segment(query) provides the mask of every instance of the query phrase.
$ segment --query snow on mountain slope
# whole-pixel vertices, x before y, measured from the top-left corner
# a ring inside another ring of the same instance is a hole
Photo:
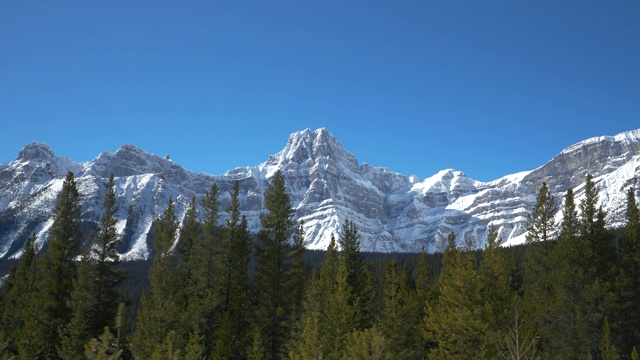
[[[19,256],[27,236],[37,233],[40,244],[46,240],[56,195],[67,171],[74,171],[83,199],[83,220],[88,224],[97,222],[102,212],[101,202],[105,191],[103,182],[113,173],[116,178],[116,191],[118,198],[118,228],[124,242],[119,250],[126,260],[148,258],[153,252],[147,237],[153,222],[163,211],[171,197],[175,202],[178,219],[182,219],[192,197],[202,198],[214,182],[219,185],[221,197],[221,210],[225,208],[233,182],[240,181],[242,211],[252,231],[259,231],[259,214],[264,211],[263,195],[273,174],[280,169],[286,177],[288,190],[298,219],[304,221],[307,248],[325,249],[332,234],[338,235],[345,218],[354,221],[359,228],[363,251],[443,251],[449,232],[456,233],[460,246],[484,247],[488,225],[495,224],[505,244],[516,244],[524,241],[526,218],[535,203],[535,196],[543,181],[548,183],[559,203],[568,188],[575,188],[578,199],[582,196],[582,186],[587,174],[595,175],[601,203],[608,213],[608,223],[614,227],[622,224],[627,188],[637,188],[640,169],[640,130],[586,140],[569,147],[538,169],[509,175],[487,183],[467,178],[463,172],[447,169],[423,180],[414,176],[408,177],[385,168],[362,164],[325,129],[308,130],[292,133],[283,150],[258,166],[232,169],[221,175],[211,175],[189,171],[167,159],[147,153],[133,145],[124,145],[114,153],[104,152],[91,162],[79,163],[56,156],[45,143],[29,143],[12,162],[0,165],[0,258]]]

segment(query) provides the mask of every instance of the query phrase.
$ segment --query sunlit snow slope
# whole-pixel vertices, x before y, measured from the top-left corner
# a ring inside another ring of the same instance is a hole
[[[505,176],[492,182],[480,182],[466,177],[463,172],[446,169],[426,179],[407,177],[384,168],[361,164],[325,129],[307,130],[291,134],[285,148],[258,166],[233,169],[222,175],[211,175],[189,171],[167,159],[147,153],[132,145],[124,145],[114,153],[103,153],[90,162],[78,163],[55,155],[45,143],[29,143],[12,162],[0,165],[0,258],[19,256],[27,236],[37,233],[39,245],[46,240],[56,196],[67,171],[74,171],[83,198],[84,220],[87,229],[98,220],[103,210],[101,204],[105,189],[103,183],[112,173],[116,178],[118,205],[118,228],[123,241],[120,251],[126,259],[145,259],[153,252],[148,237],[153,221],[162,213],[170,198],[176,201],[179,220],[192,197],[201,198],[215,181],[223,194],[221,209],[225,209],[234,180],[240,183],[242,209],[253,232],[259,230],[259,215],[263,210],[263,195],[269,180],[278,169],[284,173],[298,219],[304,221],[307,248],[325,249],[332,234],[339,234],[341,225],[347,217],[358,225],[364,251],[439,251],[443,249],[449,232],[455,232],[460,245],[482,247],[486,240],[487,227],[491,224],[496,226],[505,245],[523,242],[527,214],[532,209],[538,189],[545,180],[560,202],[567,189],[573,187],[579,200],[586,174],[594,174],[602,205],[608,213],[608,223],[614,227],[622,224],[626,192],[631,187],[637,189],[640,170],[640,130],[586,140],[569,147],[538,169]]]

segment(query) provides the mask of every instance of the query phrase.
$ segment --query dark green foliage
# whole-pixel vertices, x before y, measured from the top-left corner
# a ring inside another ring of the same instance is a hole
[[[502,247],[499,246],[500,242],[496,228],[491,224],[488,229],[487,244],[483,252],[483,258],[478,271],[480,290],[480,296],[483,302],[480,318],[485,325],[485,330],[486,336],[484,340],[487,354],[490,358],[498,358],[497,350],[500,346],[503,336],[504,330],[509,324],[513,312],[516,295],[512,288],[511,271],[511,265],[504,252]]]
[[[173,200],[170,198],[168,205],[160,219],[155,223],[154,232],[154,242],[155,254],[152,267],[149,272],[150,287],[148,293],[141,299],[141,307],[137,315],[136,329],[132,341],[132,351],[136,358],[147,359],[167,353],[173,354],[175,348],[180,348],[174,328],[179,321],[179,317],[183,310],[177,305],[175,296],[176,278],[173,267],[174,261],[173,255],[170,251],[177,234],[178,222],[176,218]]]
[[[115,181],[113,174],[105,185],[106,189],[106,195],[103,202],[104,212],[98,224],[93,245],[87,244],[78,265],[78,276],[75,281],[70,304],[73,312],[71,320],[66,329],[62,348],[66,359],[83,358],[84,346],[90,338],[98,336],[105,327],[112,326],[120,300],[118,288],[123,282],[125,278],[124,272],[115,268],[120,262],[119,255],[116,250],[120,243],[116,230],[116,215],[118,208],[116,204]]]
[[[23,343],[19,349],[21,356],[31,357],[36,356],[51,359],[61,358],[57,351],[61,347],[62,331],[72,318],[72,310],[70,306],[71,294],[77,275],[75,257],[79,254],[83,236],[80,229],[81,214],[80,197],[73,173],[69,172],[64,180],[62,188],[57,197],[57,201],[53,213],[54,221],[49,231],[50,237],[47,243],[47,250],[40,260],[40,273],[36,294],[32,300],[32,312],[24,319],[29,321],[24,325],[21,339]]]
[[[38,275],[36,259],[36,251],[35,244],[36,238],[35,235],[27,239],[21,258],[20,262],[16,268],[13,268],[8,279],[3,286],[3,291],[0,312],[0,327],[3,331],[6,343],[5,348],[0,354],[12,355],[14,356],[18,354],[18,333],[25,325],[26,320],[31,312],[33,298],[36,294],[37,288],[36,289]]]
[[[602,327],[603,331],[602,332],[602,338],[600,342],[599,347],[600,356],[602,360],[618,360],[619,358],[616,348],[612,343],[611,338],[611,334],[608,319],[605,317]]]
[[[419,302],[416,293],[412,288],[409,273],[405,270],[398,272],[395,259],[386,263],[384,272],[381,303],[382,307],[379,322],[379,330],[385,341],[384,345],[386,358],[393,359],[422,359],[422,336],[417,330],[421,324],[420,317],[416,315],[421,313],[424,302]]]
[[[346,219],[343,225],[339,240],[340,251],[339,256],[341,266],[344,266],[346,273],[346,284],[350,292],[349,305],[359,307],[359,322],[355,324],[357,330],[362,330],[372,325],[374,309],[374,301],[373,278],[370,267],[365,263],[360,254],[360,236],[357,228],[354,222]]]
[[[436,347],[429,352],[428,359],[468,359],[485,358],[487,350],[483,341],[486,335],[486,327],[482,322],[482,300],[480,296],[481,287],[479,283],[474,258],[470,253],[461,251],[451,246],[455,241],[455,237],[450,235],[448,246],[443,258],[443,270],[438,280],[438,297],[435,302],[426,304],[427,310],[425,318],[424,335],[426,340],[435,343]]]
[[[91,339],[89,343],[85,346],[84,351],[85,359],[106,360],[116,360],[120,359],[123,351],[115,347],[116,340],[109,327],[105,327],[102,335],[98,338]]]
[[[220,320],[219,315],[216,311],[219,301],[219,296],[216,289],[216,284],[219,279],[219,270],[217,269],[221,255],[221,231],[217,224],[219,220],[219,199],[218,186],[214,183],[201,202],[204,212],[204,220],[202,224],[202,234],[193,245],[193,248],[189,257],[190,261],[191,277],[188,284],[190,290],[189,311],[194,323],[198,325],[205,345],[204,356],[210,355],[217,324]]]
[[[185,214],[179,234],[179,241],[176,246],[175,251],[178,258],[174,273],[175,278],[174,299],[181,313],[178,319],[179,324],[175,328],[178,337],[185,339],[188,335],[192,324],[197,324],[200,320],[200,314],[196,313],[192,304],[194,300],[196,291],[193,286],[196,286],[194,277],[196,273],[194,257],[194,247],[200,240],[200,225],[198,221],[197,206],[197,202],[195,197],[193,197]]]
[[[291,316],[295,306],[287,301],[299,290],[290,288],[287,279],[291,271],[293,247],[291,241],[296,227],[293,219],[294,213],[290,198],[285,189],[285,179],[281,172],[277,171],[274,175],[265,193],[264,205],[268,212],[260,214],[262,229],[258,234],[256,273],[254,279],[256,294],[256,317],[268,359],[278,359],[285,355],[284,344],[289,335],[291,327]]]
[[[220,324],[215,336],[214,353],[214,358],[221,359],[245,358],[249,340],[249,310],[250,306],[249,297],[249,264],[252,240],[249,234],[246,218],[241,216],[240,209],[240,195],[239,184],[236,180],[231,192],[231,200],[226,210],[229,216],[226,220],[219,246],[219,257],[217,261],[217,281],[215,288],[219,302],[216,312],[216,317],[220,319]]]
[[[620,258],[620,264],[616,286],[617,292],[620,298],[620,314],[619,318],[621,323],[620,329],[616,329],[620,334],[621,342],[620,347],[624,353],[630,352],[632,347],[640,343],[640,300],[640,210],[636,201],[636,197],[634,189],[629,189],[627,196],[626,223],[624,230],[624,235],[620,241],[620,246],[619,250]]]
[[[546,258],[549,254],[552,244],[550,243],[557,229],[554,217],[557,210],[554,197],[550,193],[546,183],[544,182],[537,195],[535,209],[528,215],[526,240],[527,246],[525,260],[525,283],[529,285],[537,281],[540,277],[548,271],[547,259]]]
[[[340,252],[334,238],[326,252],[304,251],[304,227],[296,224],[282,174],[276,173],[265,196],[268,212],[264,213],[255,254],[251,254],[252,239],[240,211],[240,184],[233,186],[224,226],[218,226],[218,190],[215,184],[202,200],[204,223],[199,223],[196,198],[190,202],[179,232],[173,200],[154,225],[151,238],[155,253],[148,275],[149,262],[118,264],[113,217],[104,213],[93,241],[77,259],[80,237],[67,236],[78,241],[52,242],[40,261],[35,257],[35,237],[26,242],[21,261],[6,280],[0,299],[0,358],[56,359],[60,358],[137,359],[271,359],[288,357],[292,359],[535,359],[604,359],[637,358],[640,267],[640,213],[633,190],[628,192],[627,226],[614,233],[605,229],[605,215],[598,205],[596,187],[590,176],[585,185],[586,195],[577,212],[572,190],[566,193],[560,226],[553,223],[553,199],[544,184],[529,223],[526,245],[502,249],[495,227],[488,227],[488,246],[481,251],[459,251],[453,232],[449,235],[445,254],[378,254],[361,252],[357,225],[347,219],[339,236]],[[127,322],[107,320],[108,328],[98,327],[97,293],[105,297],[100,308],[112,313],[118,297],[106,295],[117,287],[130,302],[129,311],[137,314],[134,336],[129,343]],[[62,321],[51,317],[55,292],[48,287],[57,269],[71,269]],[[106,261],[105,284],[98,292],[100,253]],[[124,285],[115,269],[129,269],[132,275]],[[141,303],[136,300],[143,287],[150,287]],[[57,221],[72,224],[60,209]],[[307,279],[308,262],[317,270]],[[52,337],[50,325],[58,324],[56,338]],[[253,264],[256,272],[253,281],[249,275]],[[72,182],[64,181],[69,196]],[[59,255],[75,253],[71,258]]]

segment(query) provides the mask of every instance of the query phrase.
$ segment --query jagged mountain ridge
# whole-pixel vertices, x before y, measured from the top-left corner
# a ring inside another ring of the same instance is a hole
[[[447,169],[423,180],[413,176],[407,177],[384,168],[361,164],[325,129],[311,130],[307,129],[291,135],[284,149],[259,166],[233,169],[219,176],[189,171],[167,159],[147,153],[133,145],[124,145],[114,153],[104,152],[91,162],[79,163],[56,155],[45,143],[29,143],[12,162],[0,165],[0,258],[19,256],[26,237],[35,232],[41,245],[46,239],[55,199],[67,171],[73,171],[83,198],[84,222],[89,223],[99,220],[105,181],[111,173],[115,175],[119,209],[118,227],[123,240],[121,251],[125,259],[147,258],[152,250],[147,238],[152,223],[162,212],[171,197],[176,203],[178,215],[181,219],[192,196],[201,198],[215,180],[220,188],[224,210],[230,188],[235,180],[240,181],[242,210],[253,232],[259,230],[259,215],[263,210],[263,194],[272,175],[279,169],[285,174],[297,217],[305,223],[306,247],[314,249],[325,249],[332,234],[338,234],[345,217],[356,222],[362,238],[362,249],[366,251],[441,251],[451,230],[457,234],[459,243],[479,247],[485,245],[487,225],[495,225],[506,244],[522,243],[528,213],[535,203],[535,196],[543,180],[547,182],[560,203],[561,198],[569,187],[574,188],[579,200],[586,174],[594,174],[602,204],[608,212],[608,223],[613,226],[622,224],[627,189],[631,186],[637,188],[640,169],[640,130],[586,140],[569,147],[538,169],[506,176],[491,182],[482,182],[467,178],[463,172]]]

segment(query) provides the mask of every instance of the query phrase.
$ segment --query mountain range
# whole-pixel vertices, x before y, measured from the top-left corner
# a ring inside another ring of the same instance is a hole
[[[190,171],[166,158],[147,153],[133,145],[123,145],[115,153],[103,152],[91,161],[80,163],[55,155],[48,145],[36,142],[25,145],[15,160],[0,165],[0,259],[20,256],[26,238],[35,233],[40,246],[46,241],[57,194],[68,171],[74,172],[82,198],[83,224],[96,223],[103,211],[101,205],[105,190],[104,183],[111,174],[115,175],[118,204],[118,229],[122,239],[120,251],[125,260],[146,259],[152,252],[148,237],[153,222],[164,210],[170,198],[175,201],[178,219],[182,218],[192,197],[202,198],[215,181],[220,189],[222,211],[226,206],[232,185],[237,180],[240,186],[242,212],[247,218],[251,232],[260,230],[259,214],[264,211],[263,195],[273,174],[280,169],[285,176],[297,219],[304,221],[305,243],[308,249],[326,249],[332,234],[338,235],[345,219],[351,219],[359,228],[362,251],[398,252],[443,251],[449,233],[454,231],[458,244],[477,248],[485,245],[488,225],[495,225],[505,246],[524,242],[527,215],[533,208],[538,190],[543,182],[547,183],[560,209],[562,198],[569,188],[573,188],[578,202],[582,198],[586,175],[593,175],[599,194],[600,205],[607,211],[607,224],[612,227],[623,225],[627,190],[631,187],[638,189],[640,174],[640,129],[615,135],[592,138],[572,145],[535,170],[508,175],[489,182],[475,181],[460,171],[445,169],[426,179],[403,175],[384,168],[361,163],[325,129],[308,129],[291,134],[284,149],[257,166],[232,169],[219,176]],[[221,211],[221,222],[227,214]]]

